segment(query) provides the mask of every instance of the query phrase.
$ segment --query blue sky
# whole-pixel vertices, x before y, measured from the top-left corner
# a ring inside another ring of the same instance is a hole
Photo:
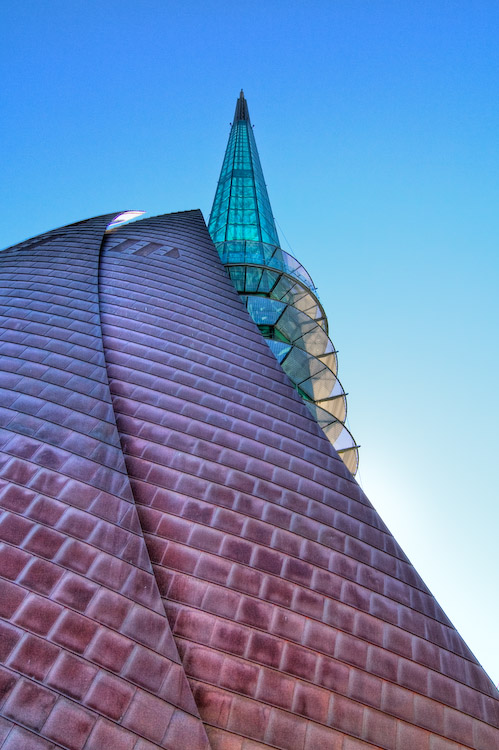
[[[339,351],[340,378],[349,395],[349,425],[362,447],[359,481],[445,610],[496,683],[499,679],[497,542],[499,523],[496,477],[499,412],[497,389],[498,255],[499,5],[495,2],[452,0],[341,0],[221,2],[54,0],[47,1],[3,3],[0,48],[3,110],[0,125],[2,157],[0,248],[66,223],[115,210],[142,208],[150,214],[200,207],[208,217],[238,92],[245,89],[273,209],[283,242],[312,273],[329,318],[332,338]]]

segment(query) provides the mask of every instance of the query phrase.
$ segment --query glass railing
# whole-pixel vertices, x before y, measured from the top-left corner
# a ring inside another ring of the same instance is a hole
[[[274,268],[296,278],[304,284],[316,295],[316,289],[310,276],[303,266],[291,255],[277,246],[262,242],[247,240],[233,240],[220,243],[215,242],[222,261],[225,265],[232,264],[254,265]]]
[[[244,239],[216,243],[218,252],[244,304],[285,372],[350,471],[355,475],[358,465],[358,447],[344,423],[346,416],[346,395],[337,376],[337,354],[328,334],[327,320],[310,275],[294,257],[274,244],[249,240]]]

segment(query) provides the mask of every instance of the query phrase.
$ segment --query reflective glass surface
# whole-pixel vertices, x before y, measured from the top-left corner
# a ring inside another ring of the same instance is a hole
[[[280,341],[286,341],[316,357],[328,368],[336,374],[337,368],[337,357],[332,343],[323,329],[319,324],[305,313],[283,302],[261,294],[240,294],[241,298],[255,322],[259,326],[272,326],[272,336]],[[262,332],[266,338],[271,338],[270,334],[261,328]]]
[[[245,99],[241,93],[230,134],[209,222],[209,230],[222,260],[238,293],[268,345],[315,418],[352,473],[357,471],[358,453],[356,444],[344,423],[346,416],[346,396],[337,375],[337,354],[328,336],[328,324],[314,284],[306,269],[295,258],[280,247]]]
[[[241,239],[259,241],[279,246],[279,242],[251,124],[249,120],[236,120],[232,126],[209,222],[209,230],[215,243]]]
[[[276,269],[296,278],[309,288],[317,297],[317,292],[311,277],[303,266],[290,254],[283,250],[279,246],[257,241],[238,241],[232,240],[221,243],[215,242],[222,261],[225,265],[234,264],[256,265]]]

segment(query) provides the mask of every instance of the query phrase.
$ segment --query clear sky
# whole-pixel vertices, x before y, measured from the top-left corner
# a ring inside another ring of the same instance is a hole
[[[2,150],[0,248],[67,223],[116,210],[145,209],[148,215],[200,207],[208,218],[238,92],[244,87],[278,228],[314,278],[330,322],[332,338],[339,351],[340,378],[349,396],[349,426],[361,446],[359,482],[494,682],[499,682],[497,545],[499,522],[497,483],[499,405],[497,381],[499,174],[499,4],[493,0],[278,0],[227,2],[212,0],[32,0],[3,1],[1,5],[0,55],[2,84],[0,130]]]

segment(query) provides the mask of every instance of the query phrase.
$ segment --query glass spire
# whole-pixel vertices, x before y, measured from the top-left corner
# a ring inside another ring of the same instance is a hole
[[[271,209],[246,103],[242,89],[237,104],[208,227],[220,257],[241,299],[279,363],[350,471],[355,474],[358,463],[358,446],[344,423],[346,418],[346,395],[338,378],[336,350],[328,336],[328,323],[311,277],[295,257],[281,248]]]
[[[209,229],[214,243],[236,240],[247,240],[279,245],[279,240],[272,213],[251,123],[247,104],[242,89],[237,103],[233,122],[209,221]]]

